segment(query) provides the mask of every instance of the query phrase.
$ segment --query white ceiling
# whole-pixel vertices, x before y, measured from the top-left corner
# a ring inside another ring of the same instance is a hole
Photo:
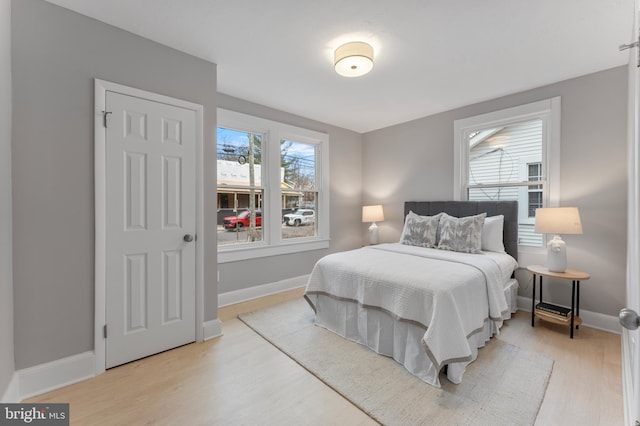
[[[618,52],[618,45],[631,42],[633,0],[321,0],[47,0],[53,3],[215,63],[218,67],[218,92],[359,132],[365,132],[455,108],[628,63],[628,52]],[[375,47],[375,65],[371,73],[359,78],[340,77],[333,70],[333,50],[345,41],[367,41]]]

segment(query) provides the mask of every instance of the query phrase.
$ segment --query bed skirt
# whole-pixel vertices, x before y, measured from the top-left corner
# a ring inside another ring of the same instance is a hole
[[[339,300],[323,294],[313,295],[313,301],[317,308],[315,324],[351,340],[366,346],[380,354],[391,357],[406,368],[411,373],[433,386],[440,387],[439,374],[440,368],[431,362],[422,344],[425,328],[417,324],[395,319],[384,311],[373,308],[366,308],[355,302]],[[486,320],[482,329],[467,338],[472,352],[469,360],[447,363],[447,378],[454,383],[460,383],[467,365],[477,358],[478,348],[483,347],[492,336],[498,333],[503,321],[510,318],[512,313],[517,312],[517,300],[518,282],[512,278],[505,286],[505,294],[509,310],[501,320]]]

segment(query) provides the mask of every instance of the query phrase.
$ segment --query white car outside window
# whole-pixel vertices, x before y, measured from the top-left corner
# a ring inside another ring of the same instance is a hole
[[[308,209],[299,209],[291,213],[284,215],[283,219],[285,224],[289,226],[297,226],[314,223],[315,221],[315,211]]]

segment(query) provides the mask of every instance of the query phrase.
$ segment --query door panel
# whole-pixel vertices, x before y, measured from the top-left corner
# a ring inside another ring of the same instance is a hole
[[[181,187],[182,165],[181,158],[171,157],[165,157],[163,174],[165,178],[163,182],[163,190],[164,196],[163,209],[163,225],[165,229],[176,228],[181,228],[181,216],[182,212],[181,199],[182,201]]]
[[[182,256],[181,251],[174,250],[163,252],[164,276],[163,284],[164,298],[165,302],[163,308],[163,323],[168,323],[172,321],[181,320],[182,316],[181,297],[183,289],[182,272]]]
[[[125,188],[125,210],[127,217],[126,230],[146,229],[146,176],[147,172],[146,161],[146,155],[138,153],[126,153]]]
[[[126,326],[126,332],[132,332],[146,328],[146,316],[147,273],[146,269],[147,265],[147,258],[146,254],[139,254],[126,256],[126,293],[128,297],[126,299],[127,303],[126,312],[127,317]]]
[[[195,111],[108,91],[106,95],[106,111],[111,112],[106,132],[106,314],[108,332],[106,343],[106,369],[111,367],[194,341],[195,337],[195,243],[184,241],[185,234],[195,234],[196,220]]]

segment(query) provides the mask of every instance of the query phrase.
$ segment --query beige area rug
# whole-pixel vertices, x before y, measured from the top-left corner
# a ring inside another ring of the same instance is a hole
[[[441,375],[442,388],[438,389],[413,376],[391,358],[379,355],[363,346],[348,340],[313,324],[314,313],[305,301],[300,299],[239,316],[243,322],[306,369],[380,423],[390,425],[533,425],[544,396],[554,362],[543,356],[494,339],[479,351],[478,359],[468,367],[460,385],[453,384]]]

